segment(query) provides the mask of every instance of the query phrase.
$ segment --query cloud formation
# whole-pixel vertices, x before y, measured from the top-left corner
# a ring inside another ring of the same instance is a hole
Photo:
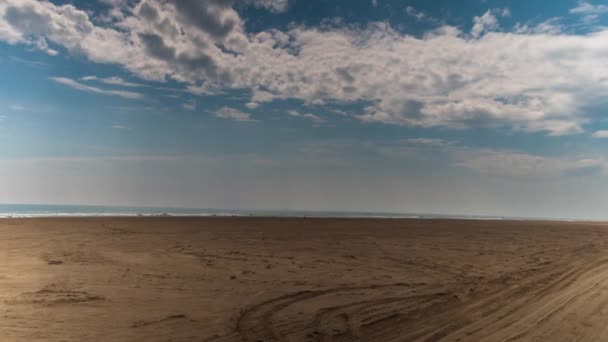
[[[236,109],[224,106],[215,112],[215,116],[219,118],[241,122],[254,122],[255,120],[251,118],[251,115]]]
[[[285,12],[288,8],[289,4],[289,0],[244,0],[245,3],[254,7],[259,8],[263,8],[275,13],[280,13]]]
[[[138,83],[131,82],[127,81],[120,77],[114,76],[102,78],[100,78],[96,76],[85,76],[80,78],[80,80],[85,81],[98,81],[106,84],[111,85],[126,87],[141,87],[145,86],[145,85]]]
[[[136,92],[119,90],[111,90],[103,89],[96,87],[86,85],[72,79],[64,77],[50,77],[49,79],[55,82],[60,84],[65,85],[71,88],[82,91],[114,96],[118,96],[129,99],[142,99],[144,96],[141,94]]]
[[[422,21],[426,20],[430,18],[427,14],[421,11],[416,10],[413,6],[406,6],[405,9],[406,14],[414,18],[418,21]]]
[[[196,101],[193,99],[190,100],[185,102],[182,105],[183,108],[188,110],[192,111],[196,109]]]
[[[608,5],[594,5],[588,2],[584,1],[579,1],[578,6],[570,10],[570,14],[581,15],[582,17],[582,21],[587,24],[591,24],[597,22],[600,16],[604,14],[608,13]]]
[[[463,149],[455,153],[457,160],[453,165],[467,168],[480,173],[496,176],[509,177],[543,178],[565,176],[581,176],[604,173],[608,170],[608,164],[605,160],[597,159],[575,159],[540,156],[521,152],[490,150],[471,150]]]
[[[590,119],[584,109],[600,102],[608,88],[608,72],[604,66],[604,57],[608,52],[608,28],[583,35],[564,34],[553,20],[533,26],[519,24],[511,30],[501,29],[500,17],[509,15],[507,10],[490,10],[474,19],[470,33],[453,26],[438,27],[421,37],[406,34],[385,23],[377,22],[364,27],[355,27],[337,23],[320,27],[292,25],[286,30],[271,29],[255,33],[246,33],[243,19],[235,9],[236,3],[231,0],[189,0],[170,2],[158,0],[112,1],[112,21],[101,24],[84,11],[70,4],[56,5],[47,1],[25,0],[5,0],[0,5],[0,39],[11,44],[25,44],[50,54],[64,50],[86,56],[92,62],[118,64],[141,79],[163,82],[170,79],[180,82],[194,94],[217,94],[229,89],[249,90],[251,94],[246,107],[251,108],[279,99],[295,99],[306,103],[365,104],[365,109],[354,115],[362,121],[417,127],[445,127],[455,129],[474,127],[506,127],[514,130],[558,135],[579,133]],[[239,3],[278,12],[286,10],[289,2],[278,0],[253,0]],[[598,14],[604,7],[581,2],[572,14]],[[81,84],[73,80],[54,80],[76,89],[111,94],[107,91]],[[134,97],[133,93],[123,91],[122,97]]]
[[[487,31],[491,31],[497,29],[499,25],[498,20],[495,15],[488,10],[484,15],[474,17],[473,21],[474,23],[473,27],[471,31],[471,35],[475,38],[477,38]]]
[[[592,135],[593,138],[608,138],[608,130],[601,130],[594,132]]]
[[[453,145],[457,143],[453,141],[448,141],[443,139],[431,138],[411,138],[404,141],[407,144],[415,145],[419,146],[438,147],[443,147]]]
[[[286,113],[291,116],[296,117],[307,119],[313,122],[314,123],[319,124],[325,122],[325,120],[314,114],[310,113],[301,113],[295,110],[290,110]]]
[[[582,14],[586,15],[593,14],[603,14],[608,13],[608,5],[594,5],[588,2],[584,1],[579,1],[578,6],[570,10],[570,13],[575,14]]]

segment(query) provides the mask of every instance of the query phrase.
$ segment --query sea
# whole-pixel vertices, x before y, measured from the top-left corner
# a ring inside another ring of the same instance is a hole
[[[115,206],[67,205],[26,204],[0,204],[0,218],[23,218],[46,217],[135,217],[142,216],[147,217],[164,216],[189,217],[234,216],[269,217],[300,217],[323,218],[400,218],[423,219],[460,219],[483,220],[543,220],[547,218],[513,217],[466,215],[450,215],[426,213],[401,213],[379,212],[331,211],[276,210],[219,209],[183,208],[155,207]],[[564,221],[571,221],[571,219],[557,219]]]
[[[157,207],[111,206],[73,205],[20,204],[0,204],[0,217],[67,217],[126,216],[220,216],[248,216],[271,217],[402,217],[419,218],[421,215],[414,215],[395,213],[353,212],[321,211],[270,210],[223,209],[191,208]]]

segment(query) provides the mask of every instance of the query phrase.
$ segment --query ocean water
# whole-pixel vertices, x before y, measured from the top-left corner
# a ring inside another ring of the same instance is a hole
[[[270,210],[235,210],[213,209],[179,208],[145,207],[113,206],[55,205],[49,205],[37,204],[33,205],[25,204],[0,204],[0,217],[62,217],[131,216],[234,216],[285,217],[340,217],[401,218],[476,218],[472,216],[451,216],[445,215],[423,214],[385,213],[365,212],[310,211]]]
[[[176,208],[146,207],[114,206],[67,205],[22,204],[0,204],[0,217],[47,217],[110,216],[164,216],[168,215],[175,216],[208,216],[219,215],[231,216],[242,215],[237,211],[206,209]]]
[[[468,215],[450,215],[419,213],[396,213],[362,212],[316,211],[272,210],[251,210],[180,208],[109,206],[58,205],[31,204],[0,204],[0,218],[55,217],[82,217],[147,216],[242,216],[265,217],[301,217],[338,218],[406,218],[429,219],[460,219],[483,220],[544,220],[548,218],[486,216]],[[559,219],[553,218],[551,220],[572,221],[572,219],[563,218]]]

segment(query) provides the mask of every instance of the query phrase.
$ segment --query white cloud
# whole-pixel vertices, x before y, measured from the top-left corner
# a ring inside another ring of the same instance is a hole
[[[115,125],[111,127],[112,129],[123,130],[129,130],[129,128],[125,126],[119,125]]]
[[[272,12],[278,13],[285,12],[288,8],[289,4],[289,0],[242,0],[247,4],[248,4],[257,8],[263,8],[268,10]]]
[[[428,17],[425,13],[421,11],[417,11],[414,7],[410,6],[406,6],[405,10],[406,14],[415,18],[416,20],[421,21],[422,21],[428,18]]]
[[[127,81],[120,77],[115,76],[102,78],[95,76],[90,75],[92,76],[85,76],[80,78],[80,80],[85,81],[98,81],[109,85],[113,85],[127,87],[141,87],[145,86],[145,85],[138,83],[131,82]]]
[[[23,111],[27,109],[23,106],[19,104],[15,104],[8,107],[12,110],[17,111]]]
[[[345,111],[340,109],[334,109],[330,111],[334,112],[333,113],[343,116],[347,116],[349,115],[348,112]]]
[[[608,5],[594,5],[586,1],[579,1],[578,6],[574,8],[570,9],[570,13],[575,14],[589,15],[590,14],[603,14],[608,13]]]
[[[98,0],[102,3],[112,7],[119,7],[124,6],[127,2],[127,0]]]
[[[497,19],[493,13],[489,10],[481,16],[474,17],[473,22],[474,24],[471,30],[471,35],[475,38],[477,38],[487,31],[492,31],[498,28],[499,24]]]
[[[415,19],[419,22],[424,22],[428,24],[431,24],[437,27],[439,27],[445,25],[442,20],[436,18],[421,10],[416,9],[412,6],[409,5],[405,7],[405,13],[409,16]]]
[[[44,68],[48,66],[48,64],[43,62],[32,60],[22,58],[15,56],[8,56],[8,59],[12,62],[21,64],[29,66],[35,68]]]
[[[275,98],[276,100],[276,95],[273,94],[269,92],[260,90],[258,89],[254,89],[252,93],[251,102],[255,102],[259,104],[259,103],[272,102]]]
[[[582,17],[581,20],[584,24],[591,24],[595,23],[599,21],[599,15],[595,14],[590,14]]]
[[[236,109],[224,106],[215,112],[215,116],[219,118],[225,119],[242,122],[252,122],[256,121],[252,119],[250,114],[241,111]]]
[[[325,120],[311,113],[301,113],[295,110],[290,110],[287,112],[289,116],[304,118],[309,120],[317,124],[325,122]]]
[[[44,37],[38,37],[36,38],[31,40],[32,45],[38,50],[42,51],[52,56],[56,56],[60,53],[56,50],[49,47],[47,41]]]
[[[26,0],[6,0],[0,3],[0,40],[13,44],[21,43],[37,48],[41,37],[52,47],[59,46],[94,62],[117,64],[144,80],[166,81],[170,79],[183,83],[194,94],[219,94],[228,89],[250,90],[249,107],[281,99],[296,99],[308,104],[319,103],[348,104],[365,102],[366,110],[353,114],[362,121],[418,127],[444,127],[458,129],[481,126],[504,127],[527,132],[546,132],[553,135],[579,133],[589,120],[584,109],[602,102],[608,87],[608,72],[604,66],[604,57],[608,52],[608,28],[584,35],[564,34],[556,18],[537,25],[520,24],[511,32],[499,31],[499,18],[507,16],[506,10],[490,10],[475,19],[470,35],[455,27],[443,26],[419,38],[402,33],[385,23],[373,23],[361,29],[338,23],[317,28],[293,24],[285,31],[274,29],[247,34],[241,17],[230,5],[231,1],[189,0],[175,2],[144,0],[136,3],[119,1],[112,6],[123,16],[115,16],[110,23],[99,25],[85,12],[70,4],[56,5],[46,1]],[[287,1],[260,1],[250,5],[282,10]],[[63,80],[65,84],[81,90],[110,94],[105,90]],[[573,13],[592,13],[587,3],[580,3]],[[593,10],[603,12],[603,5],[596,5]]]
[[[141,99],[145,96],[139,93],[129,91],[115,90],[108,90],[86,85],[78,82],[72,79],[63,77],[50,77],[49,79],[60,84],[62,84],[77,90],[88,92],[96,93],[106,95],[118,96],[129,99]]]
[[[608,138],[608,130],[598,130],[592,134],[592,137],[597,138]]]
[[[377,7],[378,5],[378,0],[372,0],[372,5],[373,7]]]
[[[578,6],[570,10],[571,14],[581,15],[580,19],[583,23],[588,25],[593,24],[598,22],[601,15],[608,13],[608,5],[594,5],[588,2],[584,1],[579,1]]]
[[[561,18],[551,18],[532,26],[525,24],[517,23],[513,31],[518,34],[534,34],[538,35],[540,34],[557,35],[561,34],[564,30],[564,25],[561,24]]]
[[[192,111],[196,109],[196,100],[192,99],[182,104],[182,107],[185,109]]]
[[[116,85],[126,87],[140,87],[144,85],[137,83],[129,82],[119,77],[113,76],[114,77],[109,77],[101,79],[99,80],[102,82],[111,85]]]
[[[257,109],[255,108],[259,107],[259,103],[251,101],[251,102],[246,103],[245,106],[250,109]]]
[[[505,7],[506,8],[498,9],[497,12],[498,12],[500,16],[505,17],[509,17],[511,16],[511,12],[509,8]]]
[[[454,142],[441,139],[431,138],[412,138],[404,140],[408,144],[423,146],[434,147],[441,147],[453,145],[456,143]]]

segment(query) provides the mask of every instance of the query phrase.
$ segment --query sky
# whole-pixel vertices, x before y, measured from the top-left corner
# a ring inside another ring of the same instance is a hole
[[[89,204],[238,209],[361,211],[564,218],[608,219],[608,96],[608,1],[389,0],[116,0],[76,1],[0,0],[0,203]]]

